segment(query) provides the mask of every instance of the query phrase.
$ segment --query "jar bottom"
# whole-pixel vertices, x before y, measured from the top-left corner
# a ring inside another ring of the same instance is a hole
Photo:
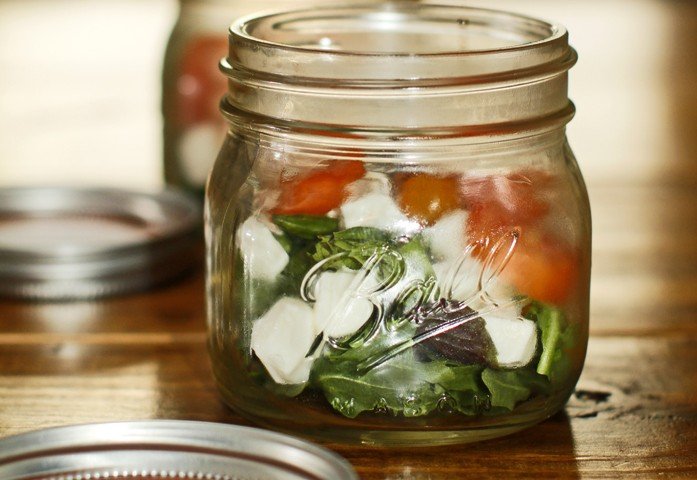
[[[548,399],[544,408],[507,417],[499,423],[494,422],[495,417],[491,417],[492,423],[456,429],[441,429],[437,427],[413,429],[379,429],[342,427],[333,427],[299,426],[280,415],[270,415],[258,404],[249,403],[251,409],[242,407],[248,402],[240,402],[239,396],[230,390],[222,383],[217,384],[225,405],[246,419],[262,427],[318,442],[340,444],[360,444],[374,446],[397,447],[430,447],[470,443],[488,440],[513,434],[533,426],[549,418],[563,408],[571,393],[553,395]]]

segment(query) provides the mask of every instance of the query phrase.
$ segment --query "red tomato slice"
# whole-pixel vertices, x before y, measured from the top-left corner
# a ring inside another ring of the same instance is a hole
[[[575,288],[579,269],[577,252],[552,233],[543,231],[542,221],[549,210],[549,206],[539,194],[551,179],[546,173],[531,171],[504,176],[497,176],[474,179],[465,179],[463,189],[470,208],[467,229],[470,238],[481,246],[474,251],[481,260],[490,255],[495,243],[503,236],[517,232],[518,240],[511,256],[501,274],[502,279],[512,284],[520,292],[537,300],[554,303],[563,303]]]
[[[301,214],[322,215],[340,206],[346,196],[345,187],[352,182],[361,178],[365,175],[365,168],[361,161],[336,161],[332,166],[319,170],[311,172],[300,178],[281,182],[281,195],[277,206],[271,213],[278,214]]]
[[[465,178],[462,182],[462,189],[465,200],[472,209],[480,209],[480,215],[487,217],[486,223],[498,223],[502,225],[517,225],[533,223],[545,216],[549,210],[549,205],[540,195],[548,185],[551,179],[549,175],[543,172],[531,170],[503,176],[499,175],[477,178]]]
[[[534,299],[555,304],[563,303],[575,289],[579,272],[578,255],[569,247],[550,236],[543,239],[536,239],[531,236],[524,237],[528,231],[521,232],[519,245],[515,249],[508,262],[501,274],[502,279],[509,282],[516,287],[518,291]]]

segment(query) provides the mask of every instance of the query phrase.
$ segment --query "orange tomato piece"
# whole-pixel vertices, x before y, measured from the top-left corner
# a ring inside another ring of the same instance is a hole
[[[555,304],[563,303],[575,289],[579,272],[578,255],[568,246],[561,243],[556,239],[550,236],[543,239],[535,239],[529,236],[525,237],[526,231],[522,231],[518,244],[501,274],[501,278],[515,286],[518,291],[534,299]]]
[[[515,233],[519,236],[514,250],[501,274],[501,278],[515,287],[519,292],[537,300],[558,304],[566,300],[575,288],[579,271],[579,256],[571,247],[551,232],[545,232],[541,221],[549,211],[549,205],[538,195],[538,190],[546,185],[551,178],[542,172],[525,172],[517,174],[464,180],[463,188],[469,208],[467,231],[472,241],[479,245],[473,253],[482,260],[491,255],[495,244],[503,236]],[[494,266],[501,258],[503,250],[495,255]]]
[[[549,204],[539,195],[549,183],[552,177],[543,172],[530,170],[508,175],[499,175],[477,178],[464,178],[462,184],[462,188],[464,197],[471,208],[483,210],[478,213],[489,218],[485,222],[505,225],[521,225],[533,223],[546,215],[549,210]]]
[[[479,224],[476,230],[470,230],[470,237],[476,244],[473,254],[482,260],[490,262],[492,268],[498,268],[505,257],[514,234],[517,239],[508,260],[500,274],[501,279],[515,287],[517,291],[536,300],[558,304],[563,303],[571,294],[575,288],[579,271],[579,257],[576,251],[552,233],[540,233],[539,227],[513,226]],[[470,221],[474,217],[476,223],[477,211],[470,213]],[[496,244],[501,241],[501,245]]]
[[[459,207],[461,203],[458,178],[453,176],[438,176],[427,174],[419,174],[407,177],[399,186],[399,205],[406,214],[422,223],[429,225],[434,223],[446,213]]]
[[[361,161],[336,161],[332,166],[319,170],[313,171],[299,178],[281,181],[281,193],[277,207],[271,213],[288,215],[299,214],[323,215],[332,210],[339,207],[346,197],[345,187],[352,182],[361,178],[365,175],[365,168]]]

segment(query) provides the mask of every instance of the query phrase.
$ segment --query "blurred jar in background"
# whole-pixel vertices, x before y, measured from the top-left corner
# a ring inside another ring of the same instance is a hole
[[[202,193],[207,172],[214,159],[225,132],[224,122],[218,110],[218,104],[227,87],[225,77],[218,72],[218,60],[225,55],[227,48],[227,26],[238,16],[271,2],[253,2],[253,6],[245,0],[179,0],[180,5],[179,16],[171,34],[165,53],[163,72],[163,90],[162,107],[164,123],[164,170],[166,182]]]
[[[252,2],[248,0],[179,0],[180,7],[178,19],[174,27],[166,49],[163,70],[163,93],[162,106],[164,121],[164,172],[166,182],[203,195],[207,174],[217,155],[226,132],[225,123],[218,109],[219,101],[226,91],[226,79],[218,70],[218,61],[227,54],[227,39],[228,27],[237,17],[265,9],[300,7],[304,4],[323,3],[316,0],[261,0]]]

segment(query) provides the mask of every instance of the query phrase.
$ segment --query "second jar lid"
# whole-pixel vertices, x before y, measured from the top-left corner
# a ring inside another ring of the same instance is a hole
[[[145,193],[114,189],[94,189],[55,187],[0,188],[0,296],[49,300],[62,300],[100,297],[136,291],[163,282],[187,271],[199,260],[196,251],[200,243],[201,212],[197,201],[178,191],[168,190],[157,193]]]

